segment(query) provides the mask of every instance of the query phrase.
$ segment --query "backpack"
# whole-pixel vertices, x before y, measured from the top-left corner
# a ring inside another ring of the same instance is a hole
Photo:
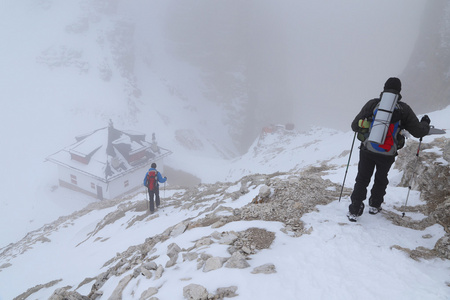
[[[402,107],[397,103],[395,103],[394,109],[389,123],[382,124],[386,127],[386,134],[380,143],[369,140],[370,134],[374,125],[381,101],[379,101],[375,107],[372,116],[368,119],[371,121],[369,129],[362,135],[358,135],[358,139],[361,140],[364,148],[374,153],[389,156],[393,156],[397,154],[397,150],[401,149],[405,143],[405,138],[400,132],[402,128],[401,127]]]
[[[152,170],[147,172],[146,181],[147,185],[146,185],[150,191],[154,191],[156,189],[157,183],[157,172],[156,170]]]

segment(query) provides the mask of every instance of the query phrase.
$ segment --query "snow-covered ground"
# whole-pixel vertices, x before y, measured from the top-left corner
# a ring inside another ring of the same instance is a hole
[[[446,233],[441,225],[433,225],[421,231],[394,225],[386,216],[384,211],[402,214],[393,207],[400,207],[405,200],[407,188],[397,187],[403,172],[392,168],[383,213],[373,216],[365,213],[357,223],[350,223],[345,216],[349,202],[348,196],[325,205],[318,206],[316,211],[303,215],[302,220],[310,233],[295,237],[281,230],[284,224],[259,220],[232,222],[220,228],[209,226],[190,229],[182,234],[156,244],[151,255],[156,263],[164,266],[168,259],[166,253],[168,245],[175,243],[185,250],[194,245],[196,241],[217,231],[223,232],[242,231],[252,227],[262,228],[275,233],[275,239],[268,249],[264,249],[251,256],[249,268],[241,269],[220,268],[209,272],[198,270],[196,261],[183,261],[179,258],[175,267],[165,268],[164,275],[160,279],[139,277],[130,281],[123,292],[123,299],[139,299],[140,295],[150,287],[158,287],[157,299],[183,299],[183,286],[193,283],[201,285],[211,292],[220,287],[237,286],[238,299],[450,299],[450,261],[433,258],[414,260],[402,249],[433,248],[437,240]],[[148,238],[159,234],[186,219],[195,220],[205,216],[204,207],[221,200],[224,208],[237,209],[251,202],[260,189],[259,185],[251,187],[249,192],[235,199],[220,193],[207,196],[204,204],[187,208],[174,205],[174,199],[185,190],[172,190],[169,185],[162,193],[164,206],[155,217],[146,216],[145,210],[128,211],[116,221],[105,223],[104,227],[98,225],[122,209],[120,205],[131,205],[143,200],[146,194],[139,193],[131,199],[102,209],[92,209],[49,225],[31,233],[11,248],[4,247],[0,262],[0,299],[12,299],[30,288],[56,280],[61,280],[53,286],[39,290],[30,298],[46,299],[59,287],[72,286],[72,291],[86,278],[95,277],[106,270],[105,263],[131,246],[142,244]],[[328,166],[323,177],[337,184],[342,184],[353,133],[315,128],[309,132],[267,135],[264,141],[257,141],[247,154],[224,167],[223,161],[211,162],[209,167],[234,182],[242,176],[253,173],[268,174],[276,172],[289,172],[293,177],[306,168]],[[40,203],[35,209],[36,213],[46,213],[49,221],[60,217],[62,212],[54,208],[55,202],[48,200]],[[450,128],[449,108],[429,114],[433,124],[441,128]],[[75,210],[92,201],[81,197],[70,191],[59,188],[54,193],[59,200],[72,199],[80,202]],[[202,247],[201,251],[217,257],[228,257],[226,246],[216,242]],[[118,276],[107,281],[100,290],[104,295],[99,299],[108,299],[124,276]],[[357,149],[355,144],[345,186],[352,187],[356,173]],[[268,263],[275,265],[277,273],[265,274],[251,274],[254,268]],[[421,204],[420,193],[412,190],[408,203],[412,206]],[[93,282],[79,286],[77,292],[88,295]],[[20,211],[7,217],[11,226],[19,219]],[[406,213],[409,218],[420,220],[426,216],[417,213]],[[241,184],[237,181],[228,188],[227,192],[238,191]],[[211,175],[199,166],[193,173]],[[438,137],[426,136],[424,143]],[[225,209],[221,214],[228,215]]]
[[[94,281],[88,280],[107,270],[117,254],[142,243],[184,220],[200,220],[220,201],[216,214],[225,217],[248,204],[257,195],[262,183],[249,187],[249,193],[228,195],[241,189],[240,179],[245,175],[282,173],[277,179],[297,178],[307,168],[315,167],[324,172],[322,177],[340,186],[346,171],[353,132],[315,127],[300,132],[281,130],[255,140],[247,153],[233,160],[229,159],[235,151],[226,123],[233,121],[235,116],[206,97],[210,92],[201,79],[203,73],[188,63],[171,57],[166,48],[168,43],[162,29],[167,1],[152,1],[152,9],[140,10],[133,24],[127,16],[130,10],[142,8],[123,1],[4,1],[0,12],[2,44],[0,59],[0,91],[2,151],[0,157],[0,300],[12,299],[29,290],[32,294],[26,299],[48,299],[55,289],[68,286],[84,295],[88,294]],[[301,217],[309,233],[295,238],[281,223],[258,220],[231,222],[221,227],[200,226],[156,244],[150,255],[156,263],[165,266],[167,247],[174,242],[187,250],[198,240],[215,232],[239,232],[256,226],[276,234],[270,247],[252,254],[245,269],[221,268],[206,273],[197,268],[197,261],[177,260],[176,266],[166,268],[160,279],[138,276],[132,279],[123,292],[123,299],[137,299],[150,287],[157,287],[159,300],[183,299],[183,287],[191,283],[200,284],[213,293],[217,287],[236,286],[239,299],[450,299],[450,262],[438,259],[414,260],[402,249],[431,248],[444,233],[442,226],[434,225],[421,231],[394,225],[384,212],[401,213],[395,209],[405,201],[407,190],[397,186],[402,176],[402,171],[392,169],[383,213],[375,216],[364,214],[356,224],[349,223],[345,216],[349,202],[348,194]],[[164,207],[155,215],[148,217],[143,206],[145,195],[142,191],[119,202],[103,202],[58,186],[57,171],[54,165],[44,161],[46,157],[73,142],[75,136],[107,125],[110,118],[118,128],[142,131],[149,136],[155,131],[160,146],[168,148],[175,153],[164,160],[168,167],[195,175],[204,183],[211,184],[220,181],[227,189],[203,196],[201,203],[190,206],[190,189],[173,189],[170,176],[165,190],[161,192]],[[373,80],[398,72],[400,66],[387,61],[360,84],[369,86]],[[450,107],[429,114],[433,124],[440,128],[450,128]],[[215,241],[196,250],[217,257],[228,257],[227,246]],[[130,275],[131,270],[111,278],[101,287],[102,299],[108,299],[125,275]],[[352,188],[358,160],[358,149],[355,143],[344,187]],[[276,267],[276,273],[253,274],[252,269],[270,262]],[[176,137],[200,143],[199,149],[187,149]],[[422,204],[419,191],[412,191],[408,203],[414,205]],[[444,149],[427,149],[438,155],[437,163],[449,164],[442,156]],[[344,84],[338,83],[340,98],[349,96],[340,89],[355,83],[352,79]],[[421,221],[425,216],[418,213],[407,213],[408,218]],[[239,101],[234,98],[231,113],[240,113]],[[322,83],[326,81],[314,62],[313,67]],[[318,104],[335,108],[336,101]],[[358,77],[363,66],[359,65],[353,76]],[[440,136],[424,137],[426,143]],[[324,65],[332,68],[335,57]],[[114,14],[115,6],[121,6],[120,13]],[[374,23],[379,24],[379,14],[375,14]],[[351,107],[355,115],[360,107]]]

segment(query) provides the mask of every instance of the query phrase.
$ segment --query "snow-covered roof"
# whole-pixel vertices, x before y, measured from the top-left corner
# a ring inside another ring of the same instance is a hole
[[[153,137],[152,143],[145,140],[146,134],[133,131],[122,131],[117,129],[111,124],[107,127],[101,128],[89,133],[77,136],[75,143],[47,157],[47,160],[52,162],[94,177],[99,180],[107,182],[123,175],[150,163],[158,160],[172,153],[170,150],[159,147]]]

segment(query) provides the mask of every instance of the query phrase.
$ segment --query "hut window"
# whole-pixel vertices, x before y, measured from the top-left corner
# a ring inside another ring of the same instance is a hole
[[[72,184],[77,185],[77,177],[74,175],[70,175],[71,181]]]

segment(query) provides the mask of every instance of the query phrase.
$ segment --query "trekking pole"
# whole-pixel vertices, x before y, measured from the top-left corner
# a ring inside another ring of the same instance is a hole
[[[147,192],[146,190],[147,200],[148,211],[150,211],[150,207],[149,194],[148,188],[146,188]]]
[[[352,152],[354,145],[355,140],[357,133],[356,131],[354,134],[352,145],[351,148],[347,165],[344,177],[343,183],[341,189],[340,195],[339,198],[339,202],[340,202],[342,195],[345,182],[349,166],[349,165],[351,158]]]
[[[405,215],[405,213],[406,207],[411,189],[411,183],[414,178],[416,171],[417,165],[419,158],[419,154],[422,141],[422,138],[420,138],[419,141],[419,143],[416,155],[416,161],[414,165],[413,173],[410,180],[408,188],[408,191],[402,214],[402,219]]]

